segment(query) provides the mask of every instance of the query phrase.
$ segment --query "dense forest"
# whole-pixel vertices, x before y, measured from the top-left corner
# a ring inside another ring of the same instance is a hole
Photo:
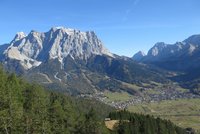
[[[163,120],[159,118],[156,118],[156,120],[153,116],[147,115],[142,115],[134,113],[130,113],[130,112],[123,110],[125,111],[120,111],[112,112],[109,114],[109,118],[112,120],[119,120],[119,122],[117,126],[116,125],[115,133],[120,134],[185,134],[186,132],[185,130],[179,127],[178,127],[168,120]]]
[[[100,122],[113,108],[98,102],[94,100],[84,99],[76,99],[69,96],[54,92],[45,90],[44,88],[38,85],[34,84],[30,84],[26,82],[21,78],[17,78],[15,74],[11,74],[7,75],[1,68],[0,70],[0,134],[38,134],[42,133],[49,134],[60,134],[83,133],[90,133],[90,131],[94,131],[96,133],[97,129],[101,130],[100,133],[104,133],[104,131],[107,131],[104,124]],[[101,110],[94,110],[99,109]]]
[[[9,74],[4,72],[3,69],[0,69],[0,133],[3,134],[113,134],[179,134],[183,134],[184,130],[174,125],[169,121],[162,120],[158,118],[156,120],[154,117],[141,115],[127,112],[128,111],[122,111],[114,112],[114,109],[108,106],[94,100],[88,99],[73,98],[65,94],[55,92],[47,90],[40,86],[36,84],[30,84],[26,82],[21,78],[18,77],[14,74]],[[105,127],[104,119],[107,116],[114,120],[119,120],[119,124],[116,126],[115,130],[110,130]]]

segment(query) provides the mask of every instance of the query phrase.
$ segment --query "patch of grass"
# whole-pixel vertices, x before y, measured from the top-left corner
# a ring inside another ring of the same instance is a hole
[[[126,87],[134,90],[138,90],[142,88],[138,86],[137,85],[124,82],[122,82],[122,85]]]
[[[151,81],[150,83],[160,87],[161,86],[164,84],[156,82],[155,81]]]
[[[165,119],[169,119],[176,124],[180,126],[185,128],[187,127],[191,127],[199,131],[200,131],[200,99],[181,99],[177,100],[171,100],[158,102],[141,104],[134,105],[129,107],[128,110],[133,112],[147,114],[153,115],[157,117],[160,117]]]
[[[132,95],[131,95],[126,92],[113,92],[107,91],[103,93],[105,94],[104,95],[107,97],[108,101],[125,101],[130,99],[131,97],[132,99]]]
[[[146,91],[145,92],[149,94],[155,94],[153,95],[158,94],[156,95],[160,94],[160,92],[154,89],[150,89]]]
[[[181,92],[186,92],[190,89],[186,89],[181,87],[177,87],[176,89]]]

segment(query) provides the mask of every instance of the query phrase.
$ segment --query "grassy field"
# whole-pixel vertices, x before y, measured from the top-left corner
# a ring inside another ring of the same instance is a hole
[[[122,85],[128,88],[135,90],[138,90],[142,87],[136,86],[138,85],[128,83],[122,82]]]
[[[181,99],[177,100],[165,101],[153,103],[137,104],[139,105],[130,106],[128,109],[133,112],[146,114],[150,114],[155,116],[158,117],[158,116],[165,119],[169,119],[176,124],[180,126],[185,128],[187,127],[191,127],[199,131],[200,133],[200,99]]]
[[[108,98],[107,101],[124,101],[128,100],[133,96],[129,94],[126,92],[113,92],[107,91],[103,93],[105,94],[104,95]]]
[[[114,130],[115,125],[120,122],[118,121],[120,120],[112,120],[108,121],[105,121],[105,124],[108,129],[113,130]]]

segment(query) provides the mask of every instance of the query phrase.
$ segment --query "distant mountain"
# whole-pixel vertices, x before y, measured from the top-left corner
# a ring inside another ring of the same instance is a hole
[[[134,60],[146,63],[150,63],[158,65],[160,67],[171,70],[181,71],[190,70],[191,68],[195,68],[199,66],[200,66],[200,64],[198,61],[200,57],[200,35],[194,35],[181,42],[177,42],[174,44],[166,44],[163,42],[156,43],[148,52],[148,54],[142,58],[138,59],[133,57]]]
[[[132,58],[137,61],[139,61],[143,58],[145,58],[143,57],[147,55],[143,52],[141,51],[140,51],[136,53]]]
[[[193,35],[188,38],[186,40],[182,41],[186,43],[193,44],[200,45],[200,34],[196,34],[198,35]]]
[[[147,55],[139,59],[133,57],[134,60],[148,64],[154,65],[166,70],[178,72],[181,72],[181,75],[177,75],[177,76],[172,78],[172,79],[182,83],[180,84],[185,86],[183,87],[192,88],[196,88],[198,89],[200,87],[198,83],[200,79],[200,70],[199,72],[200,64],[200,35],[193,35],[181,42],[177,42],[174,44],[166,44],[162,42],[157,43],[149,50]]]
[[[0,47],[0,59],[4,66],[7,70],[14,71],[31,81],[37,82],[54,89],[65,91],[73,94],[86,93],[94,93],[97,91],[111,90],[112,91],[126,91],[133,94],[136,92],[131,86],[124,86],[124,83],[136,84],[145,83],[151,81],[164,82],[168,81],[160,74],[146,66],[133,61],[131,58],[121,57],[110,52],[105,48],[94,32],[90,31],[84,32],[78,30],[61,27],[55,27],[44,33],[40,32],[32,31],[27,35],[22,32],[18,33],[10,43]]]

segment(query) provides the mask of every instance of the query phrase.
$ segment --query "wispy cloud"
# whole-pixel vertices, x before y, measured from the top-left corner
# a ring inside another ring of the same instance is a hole
[[[134,9],[138,4],[141,0],[129,0],[129,4],[130,2],[129,7],[126,8],[128,9],[126,9],[124,17],[122,19],[123,22],[127,21],[128,19],[129,14],[133,12]]]

